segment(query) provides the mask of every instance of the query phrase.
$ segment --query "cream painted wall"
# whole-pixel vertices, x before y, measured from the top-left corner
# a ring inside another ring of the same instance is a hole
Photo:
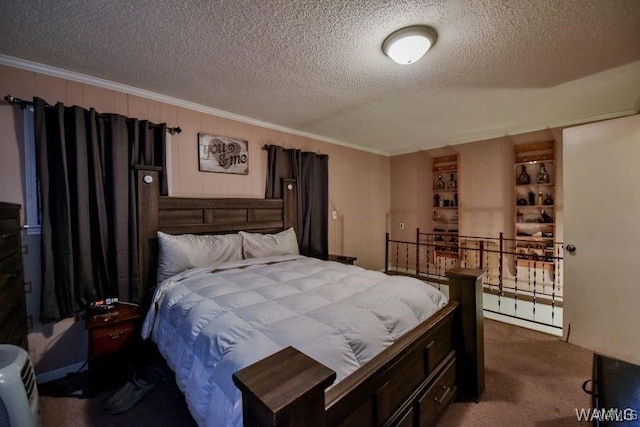
[[[431,225],[431,218],[428,214],[432,205],[432,198],[431,157],[427,151],[418,152],[391,157],[391,203],[392,209],[390,217],[390,234],[392,238],[405,241],[415,241],[416,227],[424,231]],[[400,228],[400,223],[404,224],[404,229]]]
[[[100,112],[116,113],[181,127],[182,133],[172,137],[171,185],[174,196],[264,197],[267,153],[260,148],[265,144],[275,144],[303,149],[329,155],[329,193],[330,211],[337,211],[337,220],[329,219],[329,252],[359,257],[356,264],[366,268],[381,269],[384,263],[384,234],[387,228],[387,216],[390,209],[390,161],[388,157],[260,127],[99,87],[5,66],[0,66],[0,95],[9,94],[29,101],[35,95],[50,103],[60,102],[94,108]],[[82,323],[68,319],[56,324],[42,325],[36,322],[29,338],[31,355],[39,374],[86,360],[86,336]],[[24,198],[22,162],[22,132],[21,113],[19,109],[2,101],[0,105],[0,200],[23,204]],[[198,172],[197,132],[203,132],[241,138],[249,141],[249,176]],[[28,297],[29,312],[37,321],[39,309],[39,274],[33,269],[26,269],[36,291]],[[24,262],[37,264],[36,251],[31,250]],[[24,243],[37,245],[30,238]]]

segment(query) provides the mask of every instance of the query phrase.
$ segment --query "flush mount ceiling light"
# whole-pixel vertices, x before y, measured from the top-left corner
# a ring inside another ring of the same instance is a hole
[[[399,64],[410,64],[415,62],[421,58],[430,48],[435,43],[437,36],[436,31],[431,27],[420,25],[416,25],[403,28],[396,31],[389,35],[384,41],[382,45],[383,53]]]

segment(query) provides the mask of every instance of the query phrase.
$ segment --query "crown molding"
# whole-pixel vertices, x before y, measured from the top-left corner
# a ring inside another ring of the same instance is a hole
[[[389,157],[389,153],[365,147],[335,139],[283,126],[203,105],[151,91],[104,79],[51,66],[6,55],[0,53],[0,65],[4,65],[89,85],[120,92],[208,114],[268,129],[295,135],[357,150]]]

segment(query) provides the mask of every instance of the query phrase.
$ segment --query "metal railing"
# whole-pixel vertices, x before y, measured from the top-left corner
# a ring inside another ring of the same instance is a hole
[[[418,228],[414,242],[390,239],[387,232],[385,273],[400,274],[416,277],[432,284],[440,289],[448,284],[445,272],[454,267],[481,269],[488,271],[483,280],[485,311],[562,329],[563,277],[563,244],[542,239],[526,238],[519,239],[505,238],[502,232],[496,237],[460,236],[456,234],[438,233],[423,233]]]

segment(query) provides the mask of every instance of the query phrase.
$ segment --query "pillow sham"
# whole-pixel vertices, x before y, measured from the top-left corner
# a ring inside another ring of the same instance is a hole
[[[242,238],[239,234],[217,235],[196,235],[190,234],[172,235],[157,231],[159,248],[158,267],[158,283],[189,268],[198,267],[204,267],[217,262],[242,260]]]
[[[299,249],[296,235],[293,227],[276,234],[249,233],[241,231],[239,233],[242,237],[242,245],[243,253],[245,258],[257,258],[278,255],[299,255]]]

